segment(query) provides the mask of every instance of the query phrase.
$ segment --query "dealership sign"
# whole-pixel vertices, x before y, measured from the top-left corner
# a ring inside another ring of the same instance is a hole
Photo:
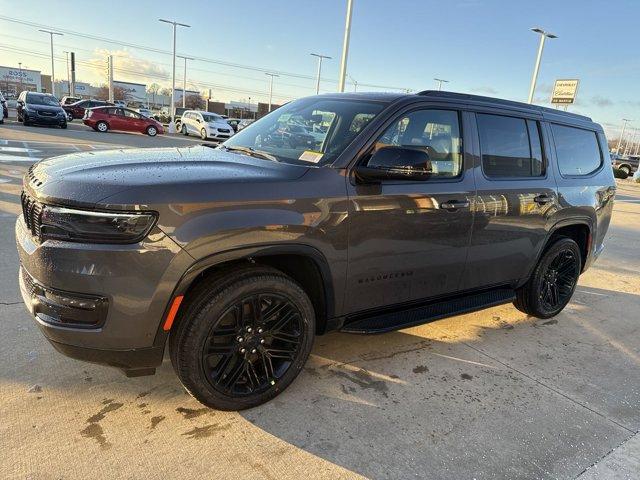
[[[114,87],[121,88],[124,92],[125,100],[132,101],[145,102],[147,97],[146,90],[146,84],[140,84],[127,82],[115,81],[113,83]]]
[[[554,86],[551,101],[554,104],[572,104],[574,103],[577,92],[579,81],[578,79],[563,79],[559,80],[556,80]]]

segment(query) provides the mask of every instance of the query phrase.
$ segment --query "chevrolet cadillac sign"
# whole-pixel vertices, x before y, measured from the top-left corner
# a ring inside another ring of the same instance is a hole
[[[551,101],[552,104],[572,104],[574,103],[577,92],[579,81],[578,79],[563,79],[559,80],[556,80],[554,86]]]

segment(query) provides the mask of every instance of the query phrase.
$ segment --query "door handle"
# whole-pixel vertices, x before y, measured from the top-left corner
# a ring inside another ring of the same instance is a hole
[[[538,205],[543,205],[554,202],[553,201],[553,197],[546,194],[541,194],[533,198],[535,203],[540,204]]]
[[[470,201],[452,200],[450,201],[444,202],[440,204],[440,208],[447,210],[456,210],[464,208],[469,208],[470,206]]]

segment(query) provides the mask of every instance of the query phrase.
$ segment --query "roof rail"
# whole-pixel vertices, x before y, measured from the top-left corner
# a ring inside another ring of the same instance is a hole
[[[534,110],[544,113],[565,116],[569,116],[591,122],[593,121],[590,117],[583,115],[551,108],[509,100],[492,97],[462,93],[445,91],[425,90],[417,93],[416,95],[463,100],[501,105],[514,108]]]

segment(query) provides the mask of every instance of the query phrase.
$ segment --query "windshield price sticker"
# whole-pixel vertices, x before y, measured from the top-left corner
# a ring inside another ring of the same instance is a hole
[[[300,155],[299,160],[315,163],[318,163],[322,158],[324,153],[312,151],[305,151]]]

